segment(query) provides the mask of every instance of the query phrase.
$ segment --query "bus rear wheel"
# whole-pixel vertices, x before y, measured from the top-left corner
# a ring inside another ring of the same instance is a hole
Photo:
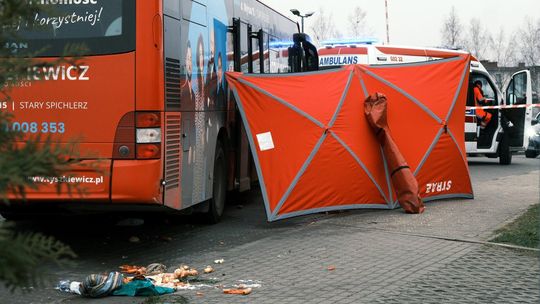
[[[11,221],[15,221],[13,222],[20,221],[31,220],[35,218],[27,215],[29,214],[25,214],[6,212],[1,212],[0,215],[2,217],[6,220]]]
[[[213,224],[219,222],[223,214],[225,207],[227,187],[226,159],[222,144],[218,140],[216,151],[214,163],[213,184],[213,196],[209,203],[209,210],[204,215],[206,221]]]

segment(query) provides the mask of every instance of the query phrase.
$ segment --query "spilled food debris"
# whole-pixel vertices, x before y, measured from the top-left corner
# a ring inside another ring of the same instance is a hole
[[[252,288],[246,288],[244,289],[239,288],[235,289],[223,289],[223,293],[228,294],[246,295],[248,295],[252,292]]]
[[[140,242],[140,238],[136,236],[133,236],[129,238],[129,242],[134,243],[138,243]]]
[[[254,288],[261,288],[261,282],[252,280],[238,280],[236,284],[226,286],[218,279],[214,277],[210,278],[203,276],[215,272],[215,268],[209,265],[205,267],[201,273],[197,269],[181,263],[178,267],[171,267],[175,271],[167,272],[168,268],[164,265],[160,263],[152,263],[147,266],[133,265],[126,264],[119,266],[119,272],[114,271],[107,274],[94,274],[87,276],[82,282],[62,280],[56,289],[67,293],[78,294],[84,297],[90,297],[95,298],[109,296],[113,295],[118,296],[157,296],[181,291],[196,290],[196,296],[204,296],[200,289],[216,289],[225,294],[238,295],[248,295],[252,293]],[[215,259],[214,264],[223,264],[225,259]]]
[[[206,274],[214,272],[214,271],[213,267],[209,266],[207,266],[203,271],[205,272],[203,273],[207,273]]]

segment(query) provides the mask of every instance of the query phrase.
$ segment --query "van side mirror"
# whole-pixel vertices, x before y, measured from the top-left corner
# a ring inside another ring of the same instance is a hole
[[[531,125],[535,125],[539,123],[540,122],[536,119],[532,119],[531,121]]]

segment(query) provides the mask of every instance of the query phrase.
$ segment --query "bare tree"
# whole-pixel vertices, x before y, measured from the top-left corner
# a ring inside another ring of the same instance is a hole
[[[508,66],[517,66],[519,61],[519,52],[517,51],[518,41],[518,35],[516,31],[509,36],[507,43],[506,50],[504,54],[505,60],[505,65]]]
[[[327,14],[323,8],[320,7],[312,21],[312,26],[310,27],[311,33],[312,38],[314,38],[319,42],[330,39],[338,38],[339,34],[336,28],[334,23],[332,14]]]
[[[491,35],[488,30],[484,27],[479,19],[475,18],[470,20],[469,29],[468,34],[467,32],[466,46],[473,56],[480,60],[487,59],[487,52],[488,48],[492,43],[492,39]]]
[[[349,34],[353,37],[360,37],[371,34],[366,24],[366,20],[367,12],[363,10],[360,6],[356,6],[348,16],[348,22]]]
[[[446,19],[441,30],[442,38],[442,44],[448,47],[457,48],[461,47],[463,43],[462,34],[463,30],[463,26],[456,12],[455,7],[452,7],[450,13]]]
[[[515,66],[519,60],[518,58],[518,54],[516,51],[517,45],[516,41],[517,35],[515,32],[508,36],[502,26],[497,33],[491,41],[491,46],[492,54],[491,58],[498,63],[498,66]]]
[[[503,27],[501,27],[494,37],[491,44],[492,54],[492,59],[496,62],[497,62],[499,66],[506,66],[507,64],[507,59],[506,54],[508,47],[506,36],[506,34]]]
[[[520,61],[524,62],[527,66],[531,66],[540,65],[540,19],[537,19],[535,23],[531,18],[527,17],[525,21],[523,27],[518,30],[518,47],[521,54]]]

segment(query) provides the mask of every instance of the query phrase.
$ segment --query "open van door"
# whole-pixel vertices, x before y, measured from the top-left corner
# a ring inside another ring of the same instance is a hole
[[[530,71],[526,70],[522,70],[514,74],[513,75],[505,90],[506,94],[505,101],[507,105],[521,107],[509,108],[503,110],[504,115],[511,123],[508,129],[508,136],[510,147],[514,150],[524,150],[528,144],[528,138],[525,133],[526,128],[531,125],[532,115],[532,109],[530,105],[532,104],[532,87]]]

